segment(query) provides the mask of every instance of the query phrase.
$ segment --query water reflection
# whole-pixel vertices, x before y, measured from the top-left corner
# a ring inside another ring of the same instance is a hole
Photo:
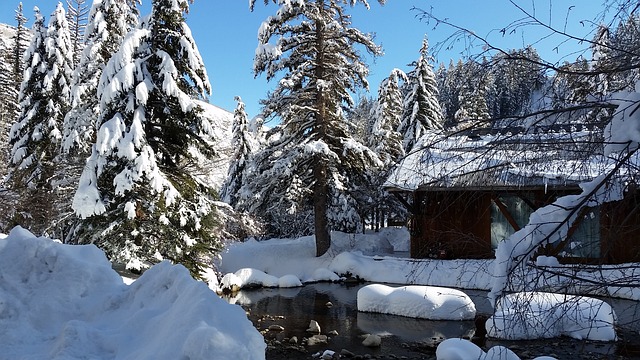
[[[357,324],[359,329],[366,333],[376,334],[382,336],[394,335],[406,342],[421,342],[428,343],[442,339],[457,337],[471,337],[474,332],[474,323],[471,321],[437,321],[423,320],[404,317],[372,313],[357,312]]]
[[[306,331],[311,320],[316,320],[320,325],[324,335],[335,329],[339,335],[330,336],[329,343],[308,348],[310,352],[328,349],[338,351],[344,348],[358,354],[370,354],[378,356],[392,354],[399,356],[416,357],[416,351],[427,351],[433,354],[431,344],[444,338],[469,337],[473,335],[475,325],[473,321],[436,321],[409,318],[392,315],[357,312],[357,290],[365,285],[351,286],[336,284],[319,283],[297,288],[243,290],[233,297],[226,299],[231,303],[239,304],[249,312],[249,317],[259,330],[266,330],[270,325],[277,324],[285,327],[283,332],[266,332],[265,337],[282,341],[295,336],[299,339],[311,336]],[[583,342],[567,338],[529,342],[517,341],[513,342],[492,340],[486,342],[486,347],[500,345],[518,348],[528,348],[540,355],[547,355],[555,353],[560,349],[575,354],[597,354],[596,357],[607,358],[615,353],[627,357],[640,355],[637,334],[640,329],[640,302],[612,299],[603,299],[613,306],[618,316],[619,324],[623,324],[620,334],[623,341],[616,343]],[[472,299],[476,305],[477,312],[481,314],[490,314],[492,310],[485,291],[473,290],[464,290]],[[383,337],[382,347],[373,349],[361,345],[364,334],[376,334]]]
[[[432,344],[435,339],[468,336],[473,334],[474,325],[473,321],[434,321],[390,315],[358,312],[356,300],[357,291],[362,285],[348,287],[344,285],[320,283],[307,285],[301,288],[287,289],[268,289],[244,290],[228,301],[242,306],[249,311],[251,319],[259,330],[263,330],[275,323],[284,327],[284,331],[267,335],[278,340],[284,340],[295,336],[299,339],[310,336],[306,331],[311,320],[316,320],[320,325],[324,335],[334,330],[339,334],[331,338],[328,345],[318,347],[339,350],[344,348],[356,353],[379,355],[389,354],[402,355],[416,355],[407,348],[406,343],[417,343]],[[378,349],[365,348],[362,344],[364,334],[376,334],[383,337],[383,346]]]

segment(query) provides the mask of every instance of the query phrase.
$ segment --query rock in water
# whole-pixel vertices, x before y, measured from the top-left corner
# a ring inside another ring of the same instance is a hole
[[[274,325],[270,325],[268,329],[270,330],[268,331],[275,331],[279,332],[284,331],[284,327],[281,326],[276,324],[272,324]]]
[[[317,321],[311,319],[309,327],[306,331],[312,333],[320,334],[321,333],[321,329]]]
[[[381,339],[379,336],[371,334],[366,337],[362,344],[367,347],[379,347],[381,344]]]
[[[327,344],[328,340],[326,335],[315,335],[307,339],[307,346],[313,346],[321,344]]]

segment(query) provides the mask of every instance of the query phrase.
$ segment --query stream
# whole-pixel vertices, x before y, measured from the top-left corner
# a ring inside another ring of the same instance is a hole
[[[338,353],[345,349],[356,358],[399,359],[435,359],[435,349],[438,343],[447,338],[463,337],[471,338],[475,331],[475,321],[438,321],[410,318],[392,315],[357,312],[356,293],[364,284],[350,286],[343,284],[317,283],[298,288],[267,288],[243,290],[231,297],[227,297],[228,302],[242,306],[257,329],[262,332],[268,345],[267,359],[312,359],[315,355],[329,349]],[[544,355],[554,356],[559,359],[640,359],[640,303],[631,301],[606,299],[614,308],[622,327],[619,332],[620,341],[608,343],[582,341],[566,338],[524,341],[473,340],[485,350],[496,345],[507,346],[524,360]],[[306,346],[302,340],[314,334],[306,332],[311,320],[318,321],[323,335],[329,335],[327,343]],[[473,290],[464,290],[475,303],[478,314],[490,314],[492,310],[485,291]],[[381,347],[369,348],[361,344],[366,333],[382,336]],[[280,331],[268,330],[270,325],[278,325],[285,329]],[[297,344],[290,341],[294,336],[298,339]]]

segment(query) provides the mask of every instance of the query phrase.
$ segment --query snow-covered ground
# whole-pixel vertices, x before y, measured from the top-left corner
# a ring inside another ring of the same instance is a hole
[[[247,318],[244,310],[221,299],[203,283],[195,281],[184,267],[163,262],[151,268],[130,285],[126,285],[99,249],[92,245],[78,246],[64,245],[45,238],[37,238],[24,229],[16,228],[4,239],[0,240],[0,359],[236,359],[264,359],[266,346],[263,338]]]
[[[223,274],[236,272],[242,269],[255,269],[278,278],[285,275],[296,275],[302,283],[326,280],[334,280],[336,275],[349,274],[371,282],[395,284],[425,285],[468,289],[491,290],[494,281],[493,270],[494,260],[446,260],[426,259],[422,260],[397,257],[393,251],[406,251],[409,246],[409,234],[405,228],[388,228],[379,233],[359,234],[332,233],[332,245],[327,254],[315,258],[315,245],[313,236],[290,239],[274,239],[231,244],[223,254],[219,269]],[[605,296],[640,301],[640,288],[634,285],[633,279],[640,279],[640,264],[632,264],[591,267],[584,265],[558,265],[556,258],[545,257],[529,268],[525,275],[518,273],[512,284],[511,291],[533,291],[543,288],[550,292],[560,292],[569,291],[575,294]],[[594,284],[609,284],[606,286],[594,286]],[[585,279],[581,283],[575,279]],[[273,286],[265,282],[263,286]],[[258,283],[251,281],[251,286]]]

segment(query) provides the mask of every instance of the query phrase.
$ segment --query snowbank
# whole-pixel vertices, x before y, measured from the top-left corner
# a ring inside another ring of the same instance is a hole
[[[476,314],[476,308],[471,299],[464,293],[458,290],[439,287],[419,286],[407,286],[395,288],[379,284],[373,284],[361,288],[357,294],[357,303],[358,311],[382,313],[417,318],[436,320],[473,320]]]
[[[248,268],[261,271],[277,278],[290,274],[298,277],[302,283],[339,280],[338,274],[349,273],[369,281],[388,283],[430,285],[474,289],[489,289],[491,283],[490,266],[492,261],[482,260],[419,260],[398,258],[390,255],[393,249],[403,251],[408,248],[409,240],[406,228],[390,228],[371,234],[347,234],[333,231],[331,249],[321,257],[315,257],[315,238],[310,236],[293,239],[272,239],[264,241],[250,240],[246,242],[231,244],[226,252],[222,254],[222,260],[219,268],[224,274],[233,273]],[[265,281],[265,286],[269,287],[274,285],[267,285],[270,281]]]
[[[42,359],[77,359],[81,358],[124,359],[142,358],[193,359],[229,358],[240,359],[264,359],[266,346],[262,337],[248,320],[242,308],[228,304],[217,296],[203,283],[194,281],[185,268],[164,262],[152,267],[130,286],[125,285],[101,251],[92,245],[80,246],[63,245],[44,238],[36,238],[23,228],[15,228],[6,239],[0,241],[0,347],[3,359],[37,358]]]
[[[507,348],[500,346],[495,346],[489,349],[486,353],[480,348],[478,346],[467,340],[456,338],[448,339],[440,343],[436,351],[437,360],[514,360],[521,360],[517,355]],[[532,360],[556,360],[555,358],[546,356],[538,357]]]
[[[523,292],[505,296],[499,302],[494,315],[486,322],[487,336],[511,340],[549,338],[564,336],[580,339],[607,341],[617,340],[614,327],[616,316],[610,305],[600,300],[587,297],[538,292]]]
[[[228,290],[234,292],[246,287],[292,287],[303,286],[297,276],[291,274],[285,275],[279,278],[265,273],[260,270],[249,268],[243,268],[234,273],[229,273],[224,275],[220,283],[221,290]]]

